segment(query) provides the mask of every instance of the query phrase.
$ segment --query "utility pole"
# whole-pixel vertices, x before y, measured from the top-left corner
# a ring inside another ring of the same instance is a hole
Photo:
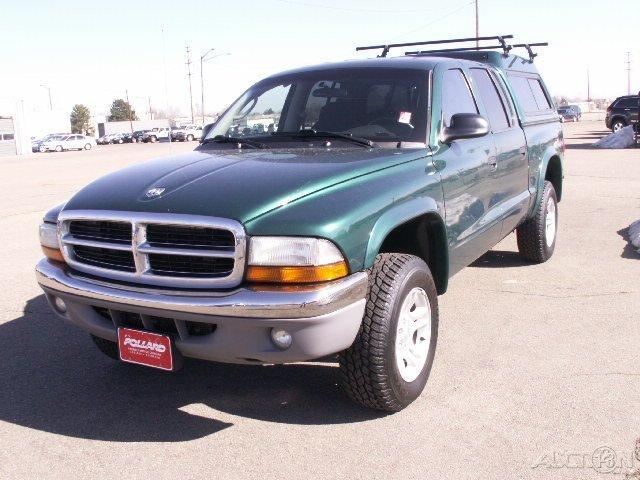
[[[590,73],[588,68],[587,71],[587,101],[589,102],[591,101],[590,94]]]
[[[153,116],[151,103],[151,99],[149,96],[148,98],[149,112],[149,116],[150,120],[153,120]]]
[[[52,110],[52,103],[51,88],[47,85],[39,85],[42,87],[48,90],[49,101],[50,107],[51,112]]]
[[[476,39],[479,37],[479,13],[478,0],[475,0],[475,31]],[[476,40],[476,48],[478,49],[479,47],[479,42],[480,41]]]
[[[186,48],[187,62],[186,62],[188,70],[189,92],[190,98],[191,120],[191,124],[194,124],[194,120],[193,99],[192,93],[191,70],[191,59],[190,52],[191,54],[190,48],[188,45]]]
[[[627,56],[627,60],[626,62],[627,66],[626,71],[627,69],[627,94],[630,95],[631,93],[631,77],[630,72],[631,74],[631,54],[630,52],[626,52]]]
[[[125,89],[127,105],[128,107],[128,115],[130,124],[130,128],[132,134],[133,133],[132,116],[132,110],[131,105],[129,101],[128,89]]]

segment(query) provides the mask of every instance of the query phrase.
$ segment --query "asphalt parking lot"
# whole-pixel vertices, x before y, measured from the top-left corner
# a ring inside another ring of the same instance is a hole
[[[98,146],[91,151],[39,154],[23,158],[1,159],[0,228],[3,264],[0,297],[0,478],[391,478],[414,479],[441,478],[622,478],[640,465],[632,454],[640,434],[640,369],[638,313],[640,309],[640,256],[626,244],[625,229],[640,216],[640,149],[605,151],[589,149],[588,145],[605,134],[602,122],[585,121],[564,126],[568,144],[557,250],[549,263],[533,266],[520,262],[513,234],[451,281],[448,293],[442,297],[439,342],[432,374],[424,394],[408,409],[388,417],[353,406],[339,388],[336,367],[331,364],[301,364],[273,367],[233,366],[189,361],[181,372],[170,374],[118,364],[100,354],[85,333],[65,324],[51,313],[34,279],[33,266],[41,256],[36,232],[43,213],[95,177],[143,159],[191,150],[195,143]]]

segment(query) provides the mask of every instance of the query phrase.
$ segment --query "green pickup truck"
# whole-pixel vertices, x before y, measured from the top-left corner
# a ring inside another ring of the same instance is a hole
[[[557,238],[557,206],[562,194],[564,140],[553,102],[531,58],[513,55],[503,36],[499,38],[501,50],[464,48],[414,52],[388,58],[386,45],[380,57],[301,68],[265,78],[244,92],[213,125],[207,126],[194,152],[134,165],[94,181],[62,205],[48,211],[40,228],[40,241],[46,257],[36,267],[37,279],[55,313],[90,334],[101,351],[113,358],[170,371],[180,368],[185,357],[242,364],[280,364],[338,356],[344,386],[351,399],[374,410],[399,411],[418,397],[425,386],[434,358],[438,328],[438,296],[446,292],[449,278],[515,231],[521,256],[532,263],[543,263],[552,256]],[[274,124],[268,131],[250,128],[257,118]]]

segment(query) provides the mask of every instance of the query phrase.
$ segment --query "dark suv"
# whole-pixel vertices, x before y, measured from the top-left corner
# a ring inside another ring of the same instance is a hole
[[[615,132],[629,125],[634,125],[638,122],[639,104],[639,95],[620,96],[607,108],[605,120],[606,126],[608,128]]]

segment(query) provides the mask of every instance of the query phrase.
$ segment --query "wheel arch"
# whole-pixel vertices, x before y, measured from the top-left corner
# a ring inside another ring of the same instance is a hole
[[[549,181],[554,187],[556,194],[559,203],[562,197],[563,177],[562,163],[560,158],[558,155],[554,155],[548,160],[545,170],[544,177],[543,177],[545,181]]]
[[[613,124],[618,120],[620,120],[626,127],[628,124],[628,122],[625,116],[620,114],[614,114],[611,118],[610,123],[611,121],[611,128],[613,128]]]
[[[446,293],[449,275],[449,254],[445,223],[437,209],[416,209],[415,203],[420,199],[415,199],[406,204],[386,212],[376,223],[371,233],[364,264],[366,269],[373,265],[376,256],[380,253],[405,253],[415,255],[424,260],[431,270],[438,294]]]

